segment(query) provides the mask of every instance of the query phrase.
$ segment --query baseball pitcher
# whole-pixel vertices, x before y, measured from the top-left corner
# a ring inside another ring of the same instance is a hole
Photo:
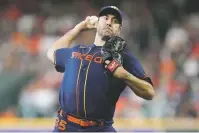
[[[89,16],[84,20],[78,24],[71,30],[62,37],[56,41],[48,51],[47,54],[48,59],[54,63],[55,67],[58,72],[64,73],[63,80],[60,89],[59,99],[60,109],[56,121],[54,131],[57,132],[61,131],[66,132],[114,132],[116,131],[112,125],[113,123],[113,118],[115,110],[115,106],[122,91],[128,86],[129,86],[136,95],[147,100],[151,100],[155,94],[152,81],[145,73],[140,63],[137,58],[133,56],[131,52],[126,48],[127,42],[119,36],[122,26],[122,13],[116,6],[104,6],[97,16]],[[79,44],[72,47],[71,44],[82,31],[96,29],[95,41],[90,45]]]

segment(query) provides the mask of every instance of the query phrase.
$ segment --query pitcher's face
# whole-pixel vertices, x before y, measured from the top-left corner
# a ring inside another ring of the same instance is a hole
[[[102,15],[99,19],[97,27],[97,31],[99,35],[103,38],[105,37],[118,36],[120,33],[121,29],[121,25],[118,20],[114,15],[108,15],[110,14],[103,16]]]

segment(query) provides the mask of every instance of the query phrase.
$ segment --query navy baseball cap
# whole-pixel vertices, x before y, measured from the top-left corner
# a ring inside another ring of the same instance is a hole
[[[122,24],[122,12],[115,6],[104,6],[106,7],[102,7],[99,13],[99,17],[102,16],[109,14],[115,15],[117,19],[118,19],[120,24]]]

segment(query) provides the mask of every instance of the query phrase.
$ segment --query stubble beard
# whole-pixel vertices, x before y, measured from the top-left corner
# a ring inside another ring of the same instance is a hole
[[[106,41],[112,37],[114,35],[112,34],[108,34],[104,33],[103,35],[102,33],[102,40]]]
[[[101,36],[101,38],[103,41],[107,41],[109,39],[114,35],[112,34],[108,34],[105,32],[102,31],[97,33]]]

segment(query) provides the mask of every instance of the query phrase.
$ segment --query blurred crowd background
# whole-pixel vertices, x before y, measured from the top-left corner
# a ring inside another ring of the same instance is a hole
[[[56,72],[53,64],[47,60],[46,54],[47,50],[58,38],[71,29],[89,15],[97,15],[101,7],[107,5],[114,5],[120,8],[124,12],[123,21],[122,37],[127,40],[129,48],[135,56],[139,59],[143,66],[147,75],[151,77],[153,81],[155,90],[157,94],[153,101],[147,101],[138,97],[127,88],[122,94],[118,102],[115,117],[122,118],[198,118],[199,112],[199,23],[198,4],[197,0],[38,0],[1,0],[0,3],[0,102],[0,118],[11,118],[15,117],[30,118],[45,118],[54,117],[59,109],[58,100],[59,89],[63,74]],[[74,43],[74,45],[79,43],[90,44],[94,41],[95,31],[83,32]]]

